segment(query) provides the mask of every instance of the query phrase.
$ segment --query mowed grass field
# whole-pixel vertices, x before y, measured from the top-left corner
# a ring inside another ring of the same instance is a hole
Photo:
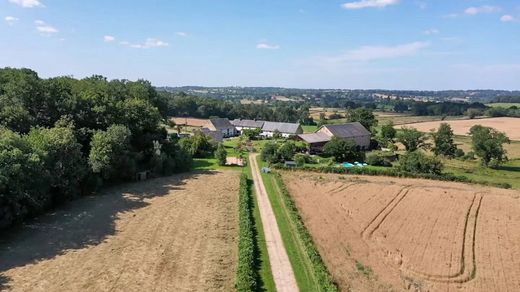
[[[283,177],[308,229],[311,233],[321,255],[342,291],[483,291],[516,291],[520,284],[520,259],[515,255],[520,252],[520,217],[519,192],[464,184],[425,180],[347,175],[316,174],[292,172],[284,172]]]
[[[109,189],[96,196],[82,198],[0,237],[0,291],[17,291],[234,291],[237,261],[238,217],[238,171],[214,172],[198,172],[155,179],[144,182],[125,184]]]
[[[490,103],[492,104],[487,104],[487,106],[499,108],[509,108],[515,106],[519,108],[520,108],[520,103]]]

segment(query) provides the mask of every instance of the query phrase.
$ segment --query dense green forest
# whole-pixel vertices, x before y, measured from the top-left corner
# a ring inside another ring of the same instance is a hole
[[[146,81],[108,80],[100,75],[80,80],[69,77],[42,79],[35,72],[28,69],[0,69],[0,229],[76,197],[95,192],[101,185],[134,179],[136,172],[147,170],[159,175],[185,171],[191,168],[191,155],[179,147],[176,139],[170,139],[161,124],[165,120],[169,103]]]

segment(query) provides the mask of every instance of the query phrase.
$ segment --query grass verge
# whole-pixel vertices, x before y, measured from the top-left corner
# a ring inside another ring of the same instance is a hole
[[[399,177],[423,179],[437,180],[442,181],[467,183],[476,184],[495,187],[509,189],[513,186],[508,182],[502,182],[483,180],[476,178],[472,178],[468,176],[459,175],[452,173],[444,173],[439,175],[433,174],[428,174],[404,172],[394,168],[388,168],[382,167],[378,168],[372,167],[356,168],[347,168],[335,166],[306,167],[308,166],[294,168],[290,168],[280,164],[272,166],[275,168],[290,171],[300,171],[324,173],[347,174],[378,176]]]
[[[298,286],[301,291],[338,291],[316,248],[315,247],[311,237],[303,223],[296,207],[280,178],[279,174],[261,174],[282,236],[283,241],[293,268]],[[258,158],[259,165],[265,166],[265,164]]]
[[[276,291],[276,288],[272,274],[265,237],[259,209],[254,190],[251,169],[250,165],[244,169],[244,172],[247,176],[250,195],[252,197],[254,226],[255,244],[255,268],[257,279],[256,291],[261,291],[272,292]]]

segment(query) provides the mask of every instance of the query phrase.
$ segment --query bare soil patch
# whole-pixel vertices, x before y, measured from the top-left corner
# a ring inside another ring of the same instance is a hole
[[[406,125],[408,127],[412,127],[417,129],[423,132],[428,132],[432,129],[438,129],[441,123],[446,123],[450,124],[453,130],[456,135],[468,135],[470,128],[475,125],[480,125],[494,128],[502,132],[506,133],[508,137],[512,140],[520,140],[520,118],[513,118],[504,117],[500,118],[491,118],[483,119],[463,120],[441,121],[414,123]]]
[[[0,290],[16,291],[233,291],[236,270],[238,225],[237,207],[238,201],[238,172],[209,172],[161,178],[141,183],[129,184],[109,190],[99,196],[84,198],[73,202],[53,214],[46,215],[29,225],[0,236]]]
[[[300,173],[285,173],[284,179],[325,262],[342,290],[365,291],[519,291],[520,284],[520,193],[516,191],[497,189],[454,183],[423,180],[376,177],[304,174]]]

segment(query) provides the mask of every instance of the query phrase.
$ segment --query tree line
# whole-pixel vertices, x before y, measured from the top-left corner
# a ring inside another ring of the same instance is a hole
[[[137,172],[146,171],[159,175],[185,171],[191,168],[191,154],[184,150],[175,139],[171,139],[161,124],[166,118],[169,103],[146,81],[108,80],[100,75],[79,80],[69,77],[42,79],[33,70],[4,68],[0,70],[0,229],[81,195],[91,194],[103,185],[134,179]]]
[[[304,123],[308,122],[309,116],[309,106],[297,103],[277,103],[272,105],[262,104],[242,104],[238,102],[227,101],[213,98],[192,96],[181,93],[160,92],[160,96],[167,101],[167,112],[169,116],[202,118],[221,117],[225,117],[231,119],[249,119],[264,120],[280,122],[299,122]]]

